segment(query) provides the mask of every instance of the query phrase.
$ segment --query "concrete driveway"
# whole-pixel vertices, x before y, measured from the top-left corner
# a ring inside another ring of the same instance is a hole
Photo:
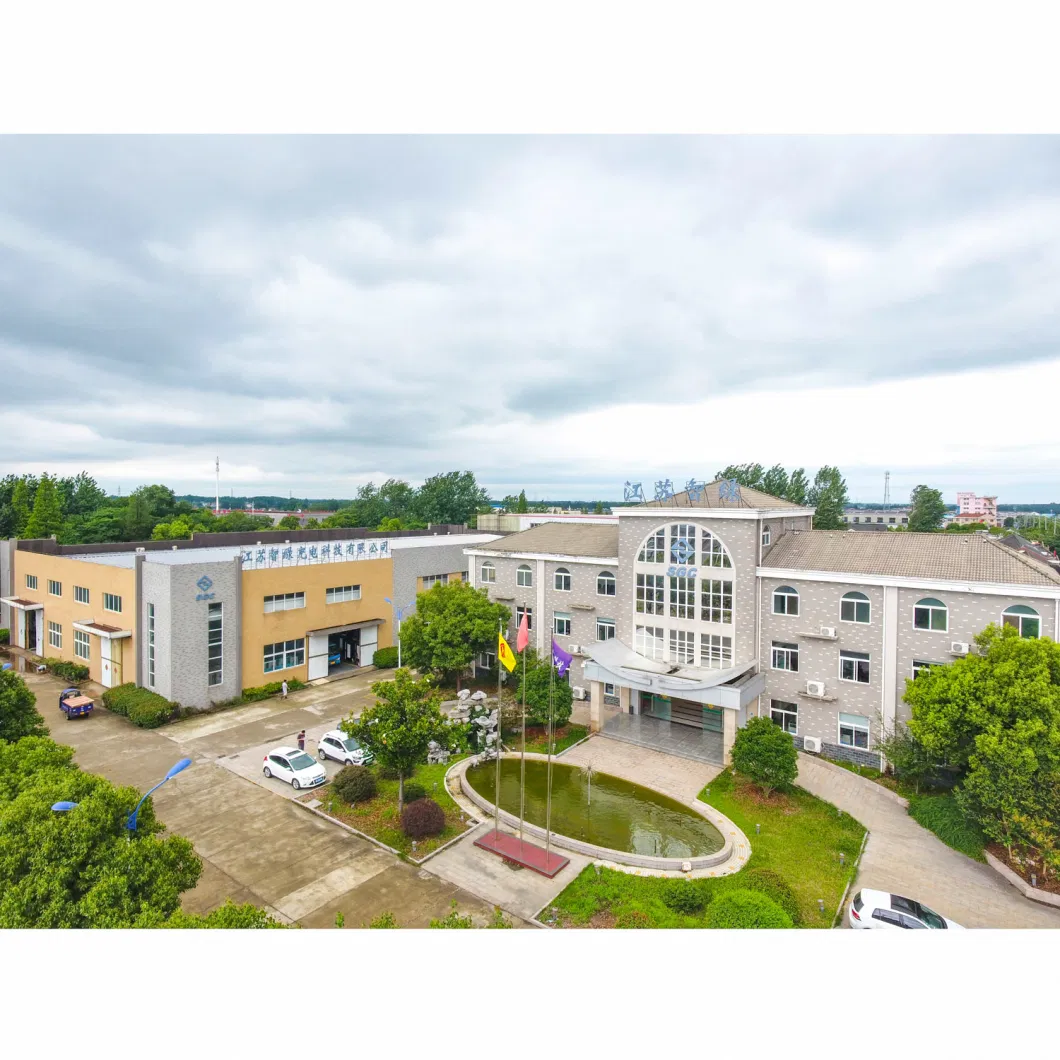
[[[311,927],[333,926],[336,912],[342,912],[347,926],[356,927],[389,910],[401,926],[426,927],[432,918],[446,915],[454,898],[461,910],[483,924],[492,916],[492,905],[429,872],[401,860],[277,795],[291,793],[280,781],[257,783],[224,766],[225,757],[261,747],[290,743],[300,728],[319,733],[334,727],[343,716],[370,703],[371,674],[291,694],[287,702],[273,700],[221,713],[181,721],[156,730],[142,730],[101,708],[86,720],[67,723],[55,704],[62,683],[47,675],[25,675],[55,739],[74,747],[79,767],[146,792],[181,757],[191,757],[194,764],[153,795],[156,811],[170,829],[191,839],[205,866],[199,884],[182,899],[185,910],[204,913],[230,898],[266,907],[282,919]]]
[[[879,889],[917,899],[965,927],[992,928],[1060,928],[1060,911],[1026,899],[989,867],[955,851],[917,823],[885,789],[857,775],[800,752],[798,785],[850,814],[871,831],[851,894],[859,887]]]

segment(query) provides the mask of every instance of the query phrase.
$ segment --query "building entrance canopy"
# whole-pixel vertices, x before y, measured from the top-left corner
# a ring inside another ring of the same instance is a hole
[[[44,604],[15,597],[0,597],[0,602],[16,609],[26,611],[43,610]]]

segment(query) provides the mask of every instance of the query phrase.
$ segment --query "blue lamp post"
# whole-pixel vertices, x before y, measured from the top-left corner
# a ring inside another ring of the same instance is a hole
[[[137,826],[138,812],[144,801],[155,791],[168,781],[192,764],[192,760],[184,757],[169,770],[163,779],[146,793],[142,797],[126,821],[125,826],[129,833],[129,839],[135,831]]]
[[[384,597],[385,602],[390,603],[396,615],[398,647],[398,667],[401,668],[401,639],[400,632],[402,620],[406,613],[415,609],[415,601],[413,601],[403,607],[397,607],[389,597]]]
[[[67,812],[74,809],[78,806],[78,803],[69,801],[59,801],[52,805],[51,810],[57,812]]]

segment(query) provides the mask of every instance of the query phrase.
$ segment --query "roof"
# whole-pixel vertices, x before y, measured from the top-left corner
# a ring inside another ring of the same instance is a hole
[[[739,499],[731,500],[722,497],[722,484],[724,480],[717,480],[704,486],[698,498],[690,498],[688,490],[682,491],[664,500],[650,500],[632,507],[632,510],[651,508],[712,508],[735,509],[741,508],[760,509],[802,509],[807,506],[773,496],[759,490],[744,486],[739,486]],[[630,510],[619,507],[618,511],[623,512]]]
[[[489,543],[484,547],[491,552],[518,553],[532,553],[584,557],[613,558],[618,557],[619,535],[617,522],[605,525],[565,522],[561,523],[547,522]]]
[[[882,534],[866,534],[847,531],[792,531],[779,539],[762,562],[762,568],[770,568],[1034,586],[1060,587],[1060,575],[1041,562],[1024,555],[983,534],[959,534],[902,532]]]

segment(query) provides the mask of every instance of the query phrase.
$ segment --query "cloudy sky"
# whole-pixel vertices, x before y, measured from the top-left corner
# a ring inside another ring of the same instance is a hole
[[[374,138],[81,138],[0,137],[0,471],[90,471],[110,490],[161,480],[181,492],[212,493],[214,455],[221,455],[223,491],[348,497],[363,482],[471,468],[495,496],[525,486],[530,496],[620,496],[622,481],[705,477],[731,461],[841,466],[854,500],[881,500],[886,468],[897,500],[919,482],[999,494],[1002,503],[1060,499],[1060,142],[1055,138]]]

